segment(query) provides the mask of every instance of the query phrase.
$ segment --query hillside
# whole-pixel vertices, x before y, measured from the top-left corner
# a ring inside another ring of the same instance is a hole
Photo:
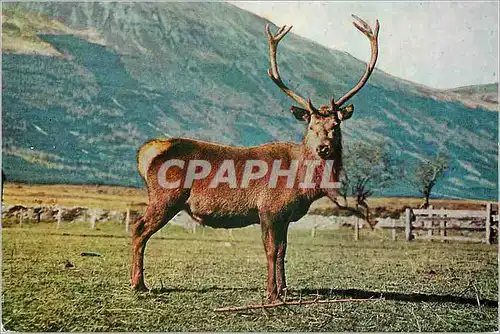
[[[496,112],[498,112],[498,83],[491,83],[493,84],[479,85],[474,85],[444,90],[438,90],[423,86],[419,89],[421,93],[431,98],[443,101],[454,101],[459,102],[468,107],[474,109],[479,108]]]
[[[186,136],[220,143],[250,146],[272,141],[299,141],[305,128],[288,113],[291,102],[267,77],[267,42],[264,30],[266,20],[225,3],[47,3],[4,3],[2,14],[10,19],[10,34],[3,34],[4,45],[27,31],[35,45],[11,43],[15,47],[3,48],[3,167],[9,180],[36,183],[95,183],[134,186],[142,185],[135,166],[135,152],[142,142],[155,137]],[[355,116],[343,125],[344,141],[359,139],[369,141],[385,139],[391,143],[393,152],[405,159],[416,159],[422,153],[430,153],[443,144],[453,160],[453,169],[436,189],[437,194],[448,197],[493,199],[497,197],[497,159],[498,115],[480,107],[474,110],[459,102],[433,97],[421,91],[421,87],[376,70],[366,87],[352,100],[356,107]],[[303,94],[310,96],[315,104],[326,103],[332,93],[339,97],[358,80],[367,65],[345,53],[328,49],[291,33],[282,43],[279,56],[283,77]],[[386,191],[382,195],[413,195],[413,191],[401,183]],[[368,57],[369,45],[361,33],[356,43],[365,43]],[[44,23],[27,25],[34,15]],[[51,52],[39,52],[40,45]]]
[[[470,103],[470,105],[485,106],[483,107],[498,111],[498,83],[494,83],[486,85],[476,85],[456,88],[447,91],[456,96],[464,102],[464,104]]]

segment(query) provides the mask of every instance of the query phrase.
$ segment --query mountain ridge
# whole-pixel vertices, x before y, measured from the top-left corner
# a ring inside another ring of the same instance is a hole
[[[39,35],[41,39],[63,55],[59,58],[5,53],[3,58],[4,80],[4,166],[10,179],[41,183],[101,183],[137,186],[141,184],[135,166],[135,152],[142,142],[155,137],[184,136],[226,144],[248,146],[273,141],[299,141],[305,128],[289,114],[278,111],[290,106],[290,101],[267,77],[267,41],[263,28],[267,20],[225,4],[135,4],[87,3],[71,6],[61,3],[26,3],[13,6],[29,13],[41,13],[51,19],[58,18],[68,29],[97,31],[105,45],[99,45],[73,35]],[[464,125],[461,120],[467,118],[471,110],[458,102],[430,99],[419,91],[418,86],[392,79],[382,71],[376,70],[369,82],[353,100],[356,110],[354,117],[342,127],[346,139],[369,140],[386,139],[392,143],[394,152],[410,160],[434,152],[442,143],[436,136],[448,137],[447,151],[451,154],[456,168],[435,191],[449,197],[496,198],[497,115],[479,107],[475,111],[479,116]],[[291,33],[280,45],[279,61],[282,75],[294,89],[311,96],[315,104],[327,102],[333,92],[345,92],[355,84],[364,71],[366,64],[343,52],[329,50]],[[405,185],[398,185],[384,194],[414,195]]]

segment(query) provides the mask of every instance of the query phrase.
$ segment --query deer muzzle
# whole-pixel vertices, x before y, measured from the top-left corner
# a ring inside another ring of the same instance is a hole
[[[319,145],[316,149],[317,154],[322,158],[327,158],[331,153],[331,147],[327,145]]]

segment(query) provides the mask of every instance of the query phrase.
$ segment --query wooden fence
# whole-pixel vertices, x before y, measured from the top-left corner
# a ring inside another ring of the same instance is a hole
[[[381,226],[380,222],[376,228],[390,229],[392,240],[396,240],[397,234],[397,230],[404,230],[405,234],[405,240],[410,241],[415,239],[448,241],[464,241],[479,242],[491,244],[498,233],[498,223],[499,219],[498,210],[498,205],[493,208],[492,204],[487,204],[485,210],[459,210],[433,209],[432,206],[427,209],[406,209],[402,218],[398,219],[392,219]],[[95,210],[88,208],[78,208],[82,209],[83,221],[88,222],[91,229],[95,229],[96,225],[102,210]],[[24,222],[30,223],[33,209],[31,208],[18,210],[16,215],[19,220],[21,228]],[[56,221],[56,228],[59,229],[64,221],[64,212],[73,208],[65,208],[57,206],[52,210],[56,210],[56,214],[52,216]],[[131,208],[127,208],[125,212],[121,211],[121,218],[124,224],[125,231],[129,233],[132,216]],[[447,231],[457,231],[484,232],[484,237],[473,237],[461,235],[448,235]],[[354,230],[354,240],[359,240],[360,234],[360,222],[359,218],[355,218],[347,223],[352,223]],[[315,224],[311,230],[311,236],[315,237],[317,233],[317,225]],[[191,224],[192,233],[196,233],[196,224]],[[36,221],[40,223],[40,215],[38,215]],[[25,221],[25,212],[28,214]],[[136,210],[132,213],[137,214]],[[338,224],[338,220],[334,221]]]
[[[415,239],[449,241],[462,241],[479,242],[489,244],[493,243],[494,237],[498,232],[498,207],[493,210],[492,206],[489,202],[484,210],[457,210],[435,209],[431,207],[427,209],[406,209],[405,214],[405,222],[404,227],[406,240],[410,241]],[[460,235],[448,235],[447,231],[457,231],[484,232],[484,237],[471,237]],[[415,233],[417,231],[427,231],[423,234]]]
[[[96,210],[88,208],[82,208],[83,222],[89,222],[90,229],[96,229],[96,222],[98,222],[100,216],[99,211],[103,210]],[[60,229],[64,220],[64,214],[66,210],[70,210],[73,208],[66,208],[58,206],[57,205],[54,209],[57,213],[53,216],[56,221],[56,229]],[[19,222],[21,228],[25,222],[25,213],[27,213],[28,217],[26,220],[27,223],[31,223],[31,214],[33,210],[31,207],[27,209],[21,209],[17,212],[16,216]],[[125,230],[127,233],[130,231],[131,215],[131,208],[126,208],[125,212],[121,212],[125,215],[123,221]],[[38,214],[35,220],[36,223],[40,223],[40,215]]]

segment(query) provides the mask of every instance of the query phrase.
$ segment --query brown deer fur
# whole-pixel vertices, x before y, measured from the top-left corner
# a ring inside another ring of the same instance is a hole
[[[132,268],[132,286],[137,290],[146,290],[143,274],[144,251],[148,239],[179,212],[184,210],[198,223],[217,228],[235,228],[255,224],[261,224],[262,236],[268,266],[267,295],[273,302],[286,287],[284,262],[287,244],[287,231],[290,222],[297,221],[306,214],[312,202],[324,196],[335,199],[335,189],[319,187],[324,167],[332,169],[331,180],[337,182],[342,164],[342,151],[340,123],[351,116],[353,109],[342,109],[332,101],[331,107],[322,106],[319,110],[314,109],[311,103],[289,94],[277,74],[277,65],[272,61],[274,48],[274,58],[277,42],[291,29],[285,30],[284,26],[274,38],[268,30],[272,70],[269,74],[278,86],[303,106],[305,109],[293,107],[294,116],[307,122],[308,126],[301,144],[291,143],[271,143],[249,148],[226,146],[185,138],[173,138],[166,140],[154,140],[146,143],[138,150],[138,165],[140,174],[145,180],[148,192],[149,202],[145,215],[134,224],[132,234],[133,261]],[[234,160],[237,184],[240,185],[246,160],[262,160],[269,166],[267,173],[264,177],[250,181],[247,188],[230,188],[227,183],[221,183],[215,188],[207,187],[224,160]],[[279,177],[276,188],[269,187],[268,183],[272,165],[274,160],[281,160],[281,169],[288,169],[292,161],[298,161],[298,173],[292,188],[286,186],[287,177]],[[188,162],[193,159],[210,161],[212,171],[206,178],[194,181],[190,188],[183,187]],[[173,189],[162,188],[158,180],[158,173],[161,165],[169,159],[177,159],[185,161],[185,168],[171,167],[165,172],[167,180],[181,180],[181,185]],[[314,188],[299,188],[298,183],[304,179],[306,169],[305,162],[309,160],[320,160],[321,164],[315,167]],[[325,160],[333,160],[333,165],[327,166]]]

